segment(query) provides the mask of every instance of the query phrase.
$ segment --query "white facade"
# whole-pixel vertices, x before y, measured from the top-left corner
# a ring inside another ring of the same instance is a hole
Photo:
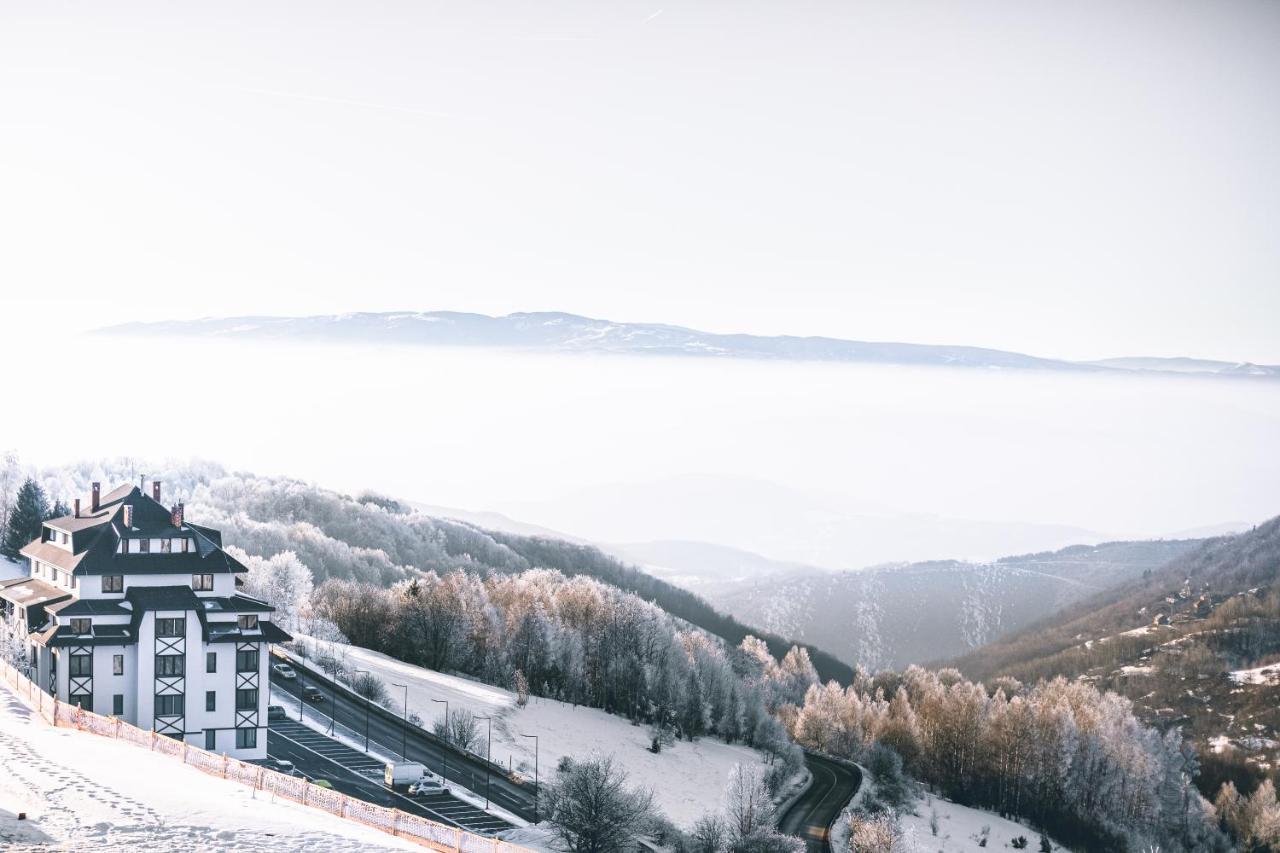
[[[269,622],[272,607],[236,592],[235,576],[245,569],[222,552],[216,532],[186,524],[180,506],[168,511],[158,504],[158,483],[153,498],[135,488],[115,490],[87,514],[47,521],[42,537],[22,551],[31,561],[31,587],[48,602],[43,612],[11,602],[0,586],[0,614],[12,635],[29,629],[31,678],[60,700],[241,759],[265,758],[270,641],[288,638]]]

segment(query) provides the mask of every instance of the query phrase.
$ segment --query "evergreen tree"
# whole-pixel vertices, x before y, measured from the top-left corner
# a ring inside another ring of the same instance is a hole
[[[46,519],[46,520],[64,517],[71,514],[71,509],[58,498],[55,502]]]
[[[33,479],[28,478],[19,489],[9,516],[0,550],[0,554],[13,559],[17,559],[20,550],[32,540],[40,536],[42,524],[49,516],[50,509],[42,488]]]

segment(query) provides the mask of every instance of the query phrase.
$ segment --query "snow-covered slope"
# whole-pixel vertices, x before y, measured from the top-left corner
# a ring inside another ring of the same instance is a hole
[[[493,715],[493,759],[533,778],[535,759],[534,740],[522,735],[537,735],[540,780],[550,782],[561,757],[587,758],[593,754],[610,755],[629,775],[631,783],[652,789],[656,804],[672,821],[687,826],[707,811],[721,808],[728,775],[735,764],[764,763],[762,754],[750,748],[705,737],[694,742],[680,741],[656,754],[649,751],[647,729],[602,711],[531,696],[526,708],[518,708],[513,692],[474,681],[414,666],[360,647],[321,643],[350,667],[369,671],[386,683],[389,695],[398,706],[404,691],[392,684],[408,685],[408,706],[429,726],[444,714],[444,705],[431,700],[448,700],[451,709],[465,708],[477,715]],[[486,733],[485,722],[479,723],[482,740]]]
[[[56,850],[136,851],[220,853],[243,850],[322,853],[346,851],[419,851],[423,848],[362,825],[259,792],[235,782],[213,777],[171,758],[128,743],[70,729],[51,727],[21,704],[8,689],[0,685],[0,849],[18,852]],[[25,821],[15,820],[19,811],[28,814]]]
[[[915,803],[915,813],[903,816],[900,822],[906,849],[944,853],[988,853],[993,850],[1015,849],[1011,843],[1018,837],[1027,839],[1026,850],[1039,850],[1039,834],[1021,824],[986,811],[970,808],[939,798],[929,798]],[[1052,843],[1053,850],[1068,853],[1067,849]],[[936,814],[937,834],[931,828]]]

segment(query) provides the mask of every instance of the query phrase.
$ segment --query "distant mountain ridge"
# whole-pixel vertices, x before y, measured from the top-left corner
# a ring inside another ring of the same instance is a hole
[[[1238,377],[1280,377],[1280,366],[1181,358],[1119,358],[1088,362],[1073,362],[981,347],[857,341],[827,337],[777,336],[711,333],[668,324],[614,322],[559,312],[515,313],[498,317],[459,311],[360,313],[295,317],[254,316],[125,324],[98,329],[97,334],[226,337],[289,341],[495,347],[565,352],[883,364],[1118,373],[1131,372]]]
[[[874,670],[953,658],[983,646],[1093,596],[1139,578],[1194,550],[1203,540],[1154,540],[1071,546],[1057,551],[1008,557],[979,563],[951,560],[892,565],[858,571],[790,573],[755,578],[736,584],[704,584],[698,590],[718,608],[746,623],[812,643],[843,660]]]

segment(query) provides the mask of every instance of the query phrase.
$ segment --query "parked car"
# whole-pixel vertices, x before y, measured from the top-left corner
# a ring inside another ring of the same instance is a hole
[[[267,709],[267,714],[268,720],[285,719],[287,718],[286,708],[280,705],[269,705]]]
[[[326,698],[324,694],[318,687],[308,685],[303,691],[304,698],[308,701],[317,702],[323,701]]]
[[[266,766],[270,769],[292,776],[297,774],[295,766],[292,761],[275,759],[267,759]]]
[[[297,675],[296,671],[289,665],[285,663],[277,663],[272,666],[272,670],[282,678],[291,680],[296,679]]]
[[[447,791],[444,780],[439,776],[433,773],[428,776],[424,776],[409,786],[408,793],[411,796],[425,796],[441,794]]]

